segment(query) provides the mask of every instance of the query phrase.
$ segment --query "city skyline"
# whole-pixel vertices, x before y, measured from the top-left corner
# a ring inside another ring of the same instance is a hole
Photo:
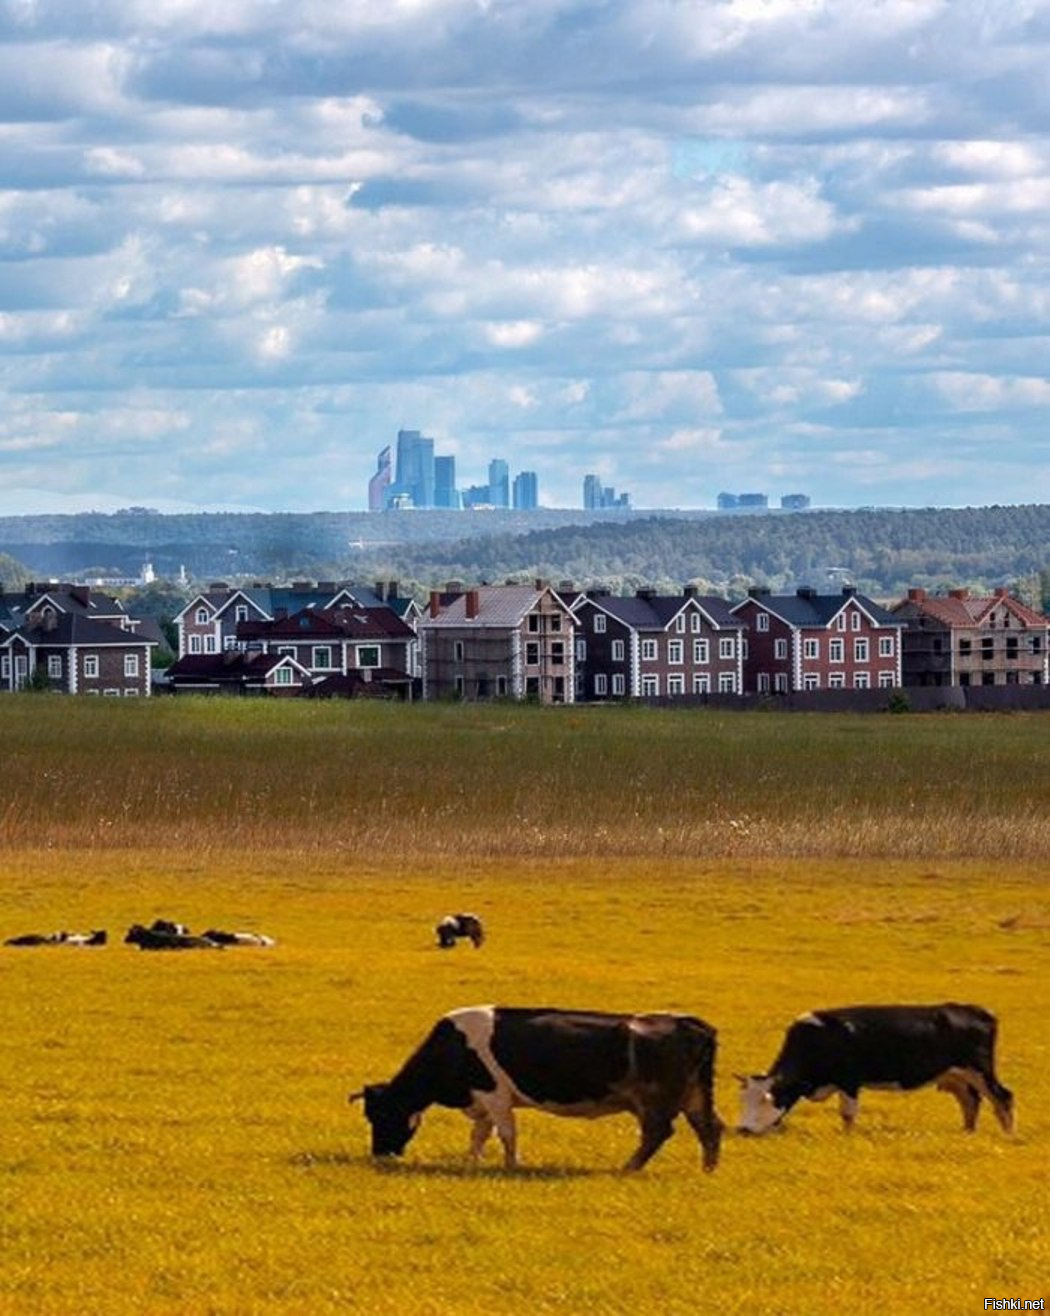
[[[365,508],[376,456],[403,419],[424,418],[438,452],[483,488],[489,455],[540,473],[542,503],[578,505],[582,474],[630,490],[636,508],[713,507],[722,490],[806,490],[816,506],[951,506],[1050,502],[1047,419],[1050,414],[1050,139],[1044,111],[1050,0],[880,0],[612,0],[414,0],[411,5],[278,6],[269,1],[20,0],[0,7],[0,390],[0,514],[118,509],[303,511]]]

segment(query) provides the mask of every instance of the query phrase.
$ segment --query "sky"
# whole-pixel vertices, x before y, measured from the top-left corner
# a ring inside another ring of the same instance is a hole
[[[541,504],[579,507],[584,475],[594,472],[641,508],[713,507],[719,492],[807,493],[815,506],[956,506],[1050,501],[1050,0],[189,0],[0,0],[0,515],[115,509],[363,510],[377,454],[403,428],[420,429],[456,459],[459,484],[485,483],[491,457],[537,472]]]

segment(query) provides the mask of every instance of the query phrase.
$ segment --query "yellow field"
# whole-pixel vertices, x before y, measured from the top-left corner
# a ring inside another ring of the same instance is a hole
[[[30,771],[66,770],[79,750],[49,747],[51,706],[34,732],[6,747],[21,784],[5,786],[8,830],[0,886],[0,933],[106,926],[116,943],[96,950],[0,948],[0,1011],[5,1062],[0,1073],[0,1313],[217,1313],[697,1313],[983,1312],[985,1297],[1050,1298],[1050,911],[1042,859],[886,858],[585,855],[547,865],[523,856],[479,856],[466,833],[460,861],[445,830],[436,868],[420,831],[412,855],[316,846],[222,848],[215,824],[198,845],[171,849],[54,843],[71,816],[41,809]],[[495,1145],[480,1172],[465,1168],[468,1122],[454,1112],[431,1110],[402,1164],[373,1165],[361,1110],[345,1105],[349,1089],[390,1075],[442,1010],[481,1001],[699,1013],[720,1028],[718,1107],[729,1122],[737,1114],[732,1071],[765,1069],[790,1018],[806,1008],[863,1001],[933,1001],[950,998],[984,1003],[1001,1017],[999,1075],[1017,1095],[1018,1134],[1005,1138],[985,1109],[976,1135],[963,1135],[955,1102],[945,1094],[863,1094],[856,1133],[843,1135],[834,1104],[798,1107],[784,1132],[759,1140],[727,1136],[718,1172],[702,1175],[695,1140],[684,1127],[640,1176],[617,1173],[636,1141],[632,1120],[568,1121],[526,1112],[521,1117],[523,1171],[503,1173]],[[126,926],[158,917],[273,932],[277,948],[171,955],[143,953],[119,943]],[[431,929],[438,916],[464,906],[483,914],[490,936],[484,948],[434,949]],[[141,791],[166,789],[144,769]],[[187,779],[170,745],[172,777]],[[274,771],[274,797],[290,781]]]

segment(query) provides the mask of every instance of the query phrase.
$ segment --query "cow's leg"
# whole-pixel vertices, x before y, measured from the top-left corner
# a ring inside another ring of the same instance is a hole
[[[470,1146],[470,1156],[476,1162],[481,1160],[484,1148],[494,1128],[494,1120],[486,1113],[469,1115],[472,1120]]]
[[[951,1070],[940,1079],[937,1084],[938,1089],[950,1093],[957,1101],[962,1113],[964,1129],[969,1132],[974,1131],[977,1124],[982,1093],[980,1088],[974,1084],[968,1073],[958,1070]]]
[[[966,1071],[967,1077],[977,1092],[988,1098],[998,1121],[1005,1132],[1010,1133],[1014,1132],[1014,1102],[1012,1092],[1001,1084],[990,1069]]]
[[[512,1109],[507,1108],[493,1112],[493,1118],[498,1136],[503,1147],[505,1168],[510,1169],[518,1168],[517,1151],[517,1136],[516,1123]]]
[[[859,1107],[858,1093],[854,1091],[839,1091],[839,1109],[845,1131],[850,1132],[854,1127]]]
[[[684,1111],[685,1117],[700,1142],[703,1152],[703,1169],[708,1172],[714,1171],[718,1163],[724,1126],[714,1107],[713,1093],[709,1089],[705,1091],[702,1087],[696,1087]]]
[[[646,1109],[639,1114],[642,1137],[639,1147],[625,1165],[623,1170],[631,1172],[639,1170],[648,1162],[655,1153],[673,1134],[673,1114],[664,1109]]]

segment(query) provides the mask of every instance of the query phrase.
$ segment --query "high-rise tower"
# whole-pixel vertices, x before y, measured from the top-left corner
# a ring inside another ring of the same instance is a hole
[[[371,513],[385,510],[387,503],[387,492],[392,480],[391,457],[391,448],[388,444],[378,454],[376,471],[369,481],[368,492],[368,506]]]
[[[508,463],[501,459],[492,459],[489,464],[489,503],[495,507],[506,508],[510,506],[510,488]]]

